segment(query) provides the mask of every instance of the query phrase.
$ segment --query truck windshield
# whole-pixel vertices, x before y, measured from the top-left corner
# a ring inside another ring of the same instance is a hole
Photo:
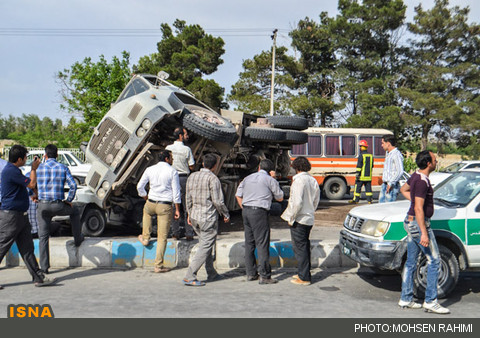
[[[434,198],[436,203],[454,207],[462,207],[467,205],[477,196],[480,191],[480,172],[471,172],[463,171],[453,175],[448,179],[437,186],[434,193]]]

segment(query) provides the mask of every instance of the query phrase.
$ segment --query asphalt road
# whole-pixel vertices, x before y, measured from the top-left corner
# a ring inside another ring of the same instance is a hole
[[[274,285],[260,285],[256,282],[246,282],[243,270],[218,271],[227,277],[220,281],[209,283],[203,287],[184,286],[181,282],[187,269],[177,269],[165,274],[156,274],[144,269],[127,270],[89,269],[78,268],[52,271],[51,276],[59,278],[58,285],[41,288],[34,287],[25,268],[5,268],[0,270],[0,281],[5,288],[0,291],[0,317],[6,317],[8,304],[50,304],[57,318],[96,318],[100,317],[123,318],[276,318],[436,318],[440,316],[417,310],[402,310],[396,305],[400,296],[401,282],[399,275],[380,275],[366,268],[347,270],[312,270],[314,284],[307,286],[299,286],[289,283],[294,270],[275,270],[273,275],[281,281]],[[449,298],[439,302],[451,310],[450,318],[477,318],[480,311],[480,273],[462,273],[457,288]],[[198,278],[205,279],[205,273],[202,268]]]

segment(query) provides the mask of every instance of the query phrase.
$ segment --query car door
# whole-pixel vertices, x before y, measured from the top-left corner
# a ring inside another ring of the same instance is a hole
[[[476,266],[480,268],[480,194],[478,194],[476,198],[471,202],[467,208],[467,220],[466,224],[467,230],[466,238],[467,246],[467,253],[469,258],[469,262],[472,267]]]

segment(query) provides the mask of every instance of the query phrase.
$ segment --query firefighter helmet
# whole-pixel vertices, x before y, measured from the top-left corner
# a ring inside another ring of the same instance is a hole
[[[368,147],[368,144],[366,140],[360,140],[359,143],[360,146]]]

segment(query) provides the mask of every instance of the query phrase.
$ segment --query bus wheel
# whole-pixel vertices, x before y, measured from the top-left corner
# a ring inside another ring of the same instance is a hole
[[[340,200],[346,194],[347,188],[346,184],[344,180],[338,177],[331,177],[325,183],[323,188],[324,194],[328,199],[333,200]]]

